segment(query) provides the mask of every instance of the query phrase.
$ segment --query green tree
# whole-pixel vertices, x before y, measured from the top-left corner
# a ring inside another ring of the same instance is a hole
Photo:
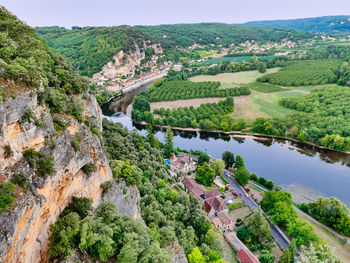
[[[244,159],[239,155],[236,156],[235,164],[235,168],[238,169],[239,169],[245,166],[244,161]]]
[[[233,166],[235,160],[234,158],[234,154],[232,152],[226,151],[222,154],[222,159],[225,163],[226,168],[229,168]]]
[[[265,73],[267,68],[265,63],[263,62],[259,62],[257,66],[257,68],[260,74],[261,73]]]
[[[193,250],[188,256],[189,263],[206,263],[205,257],[202,254],[199,248],[197,247],[196,246]]]
[[[262,212],[257,212],[248,220],[247,225],[247,229],[253,239],[260,243],[271,239],[272,236],[269,224],[263,215]]]
[[[243,167],[235,171],[235,177],[238,183],[243,186],[247,184],[249,180],[250,176],[250,174],[249,173],[245,167]]]
[[[200,151],[198,158],[198,163],[199,165],[203,165],[206,161],[208,163],[210,159],[210,157],[207,153]]]
[[[170,158],[170,157],[173,152],[174,145],[173,142],[173,133],[170,127],[168,127],[166,132],[165,139],[164,150],[164,154],[166,158]]]
[[[215,159],[212,163],[210,167],[214,169],[216,175],[223,175],[223,172],[225,167],[225,163],[224,161],[219,159]]]
[[[259,256],[259,259],[260,263],[273,263],[275,258],[273,254],[272,254],[267,250],[262,250]]]
[[[214,169],[209,166],[208,163],[205,162],[203,165],[198,167],[196,171],[196,175],[195,177],[198,182],[202,184],[210,186],[212,182],[213,182],[215,177],[215,173]]]

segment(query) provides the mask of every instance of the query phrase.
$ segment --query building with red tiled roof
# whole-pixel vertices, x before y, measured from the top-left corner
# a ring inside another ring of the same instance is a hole
[[[186,174],[190,172],[192,172],[196,170],[196,164],[190,156],[185,155],[179,158],[176,158],[175,154],[174,157],[172,154],[171,159],[171,165],[170,167],[171,169],[179,174]],[[175,160],[174,158],[175,156]]]
[[[196,196],[198,200],[202,201],[204,197],[204,192],[202,188],[198,186],[198,184],[193,180],[187,177],[186,177],[181,181],[186,188],[186,190]]]
[[[236,255],[236,256],[240,263],[259,263],[259,259],[258,261],[255,256],[247,249],[246,248],[242,248]]]
[[[222,195],[220,191],[216,188],[213,188],[204,192],[204,199],[207,199],[213,197],[220,197]]]
[[[221,202],[219,198],[215,197],[213,197],[206,199],[204,202],[204,209],[206,213],[207,213],[210,218],[215,216],[216,214],[217,213],[226,209],[227,209],[227,206],[223,203]]]

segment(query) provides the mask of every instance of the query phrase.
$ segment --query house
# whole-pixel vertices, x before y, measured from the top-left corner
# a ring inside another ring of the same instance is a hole
[[[202,201],[204,197],[204,192],[202,188],[198,186],[198,184],[193,180],[187,177],[186,177],[181,181],[186,188],[186,190],[194,195],[200,201]]]
[[[221,197],[222,194],[221,193],[217,188],[213,188],[204,192],[204,199],[207,199],[213,197]]]
[[[196,164],[190,156],[185,155],[179,158],[174,154],[172,154],[171,158],[171,162],[170,169],[178,173],[179,174],[187,174],[196,170]]]
[[[209,198],[204,201],[204,209],[207,214],[208,214],[209,218],[215,217],[219,212],[227,209],[227,206],[223,203],[221,202],[220,198],[216,197],[212,197],[210,198]]]
[[[246,248],[242,248],[236,255],[236,257],[240,263],[259,263],[259,259],[258,261],[255,256]]]
[[[229,232],[233,231],[233,223],[234,223],[230,215],[225,211],[219,211],[221,212],[217,213],[217,218],[219,218],[222,224],[221,226],[222,228],[221,230]]]

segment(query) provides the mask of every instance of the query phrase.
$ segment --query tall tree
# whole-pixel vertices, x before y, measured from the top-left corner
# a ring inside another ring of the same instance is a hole
[[[198,159],[198,163],[199,165],[203,165],[206,161],[208,163],[210,159],[210,156],[206,153],[201,151],[199,154]]]
[[[168,127],[165,136],[164,153],[164,154],[166,158],[170,158],[171,154],[172,154],[174,145],[173,142],[173,133],[170,127]]]
[[[243,186],[247,184],[249,180],[250,176],[249,172],[247,171],[245,167],[243,167],[235,171],[235,177],[238,183]]]
[[[253,239],[261,243],[262,242],[269,240],[271,237],[271,232],[270,227],[267,221],[264,217],[262,213],[263,212],[257,212],[250,218],[247,224],[248,233],[249,232]]]
[[[236,156],[235,164],[235,168],[238,169],[239,169],[245,166],[244,161],[244,159],[239,155]]]
[[[216,175],[223,175],[223,170],[224,172],[225,165],[224,161],[219,159],[215,159],[211,165],[211,166],[214,170]]]
[[[202,166],[198,167],[197,171],[196,172],[196,176],[195,176],[197,181],[202,184],[210,186],[209,185],[214,181],[215,175],[215,171],[205,162]]]
[[[234,154],[232,152],[226,151],[222,154],[222,159],[225,163],[226,168],[228,168],[232,167],[235,161],[234,156]]]

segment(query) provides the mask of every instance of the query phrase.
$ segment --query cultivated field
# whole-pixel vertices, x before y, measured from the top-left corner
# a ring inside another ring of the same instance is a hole
[[[221,84],[220,88],[230,88],[235,87],[240,84],[245,84],[255,82],[256,79],[266,74],[278,72],[279,68],[271,68],[273,69],[268,69],[266,73],[260,73],[257,71],[248,71],[233,73],[224,73],[212,76],[210,75],[200,75],[193,77],[192,76],[189,80],[196,82],[211,81],[219,81]]]
[[[164,108],[165,109],[175,109],[181,107],[188,107],[193,106],[194,108],[198,108],[201,104],[210,103],[216,103],[221,100],[223,100],[226,98],[200,98],[198,99],[192,99],[180,100],[172,101],[152,102],[151,105],[151,112],[153,112],[155,108],[156,109]]]

